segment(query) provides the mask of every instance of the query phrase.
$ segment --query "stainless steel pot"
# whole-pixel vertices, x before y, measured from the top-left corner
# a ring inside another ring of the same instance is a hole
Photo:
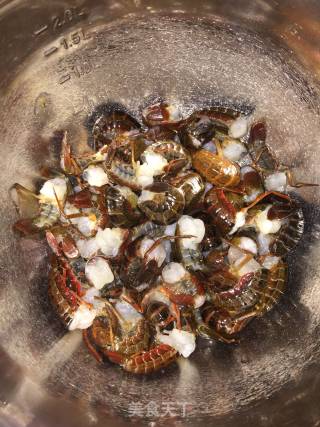
[[[320,6],[318,0],[228,0],[205,1],[91,0],[66,1],[60,0],[0,0],[0,41],[1,139],[0,176],[1,214],[0,243],[0,426],[25,426],[34,427],[138,424],[184,426],[316,426],[320,424],[319,391],[320,338],[319,237],[320,226],[318,189],[305,188],[299,191],[306,219],[305,234],[295,253],[290,256],[290,277],[288,290],[277,307],[264,318],[254,321],[243,334],[241,343],[236,346],[202,342],[190,359],[148,378],[139,378],[126,374],[113,365],[98,366],[81,343],[81,334],[66,332],[53,312],[46,294],[48,255],[44,241],[17,238],[10,229],[17,216],[9,196],[9,188],[15,181],[30,187],[38,184],[40,166],[57,162],[56,130],[67,129],[75,149],[86,146],[95,108],[110,103],[120,103],[139,119],[141,107],[159,96],[181,106],[186,114],[199,107],[212,104],[235,105],[267,120],[269,128],[268,141],[282,161],[292,168],[300,180],[320,182],[319,151]]]

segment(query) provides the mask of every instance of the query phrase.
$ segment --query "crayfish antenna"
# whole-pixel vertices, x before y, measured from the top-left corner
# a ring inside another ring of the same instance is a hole
[[[301,182],[296,181],[291,171],[289,170],[287,171],[286,172],[287,179],[288,181],[288,185],[295,188],[308,187],[316,187],[320,185],[320,184],[313,183],[309,183]]]

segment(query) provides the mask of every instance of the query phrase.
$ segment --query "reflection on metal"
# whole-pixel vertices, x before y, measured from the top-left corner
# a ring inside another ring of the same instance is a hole
[[[82,337],[81,332],[76,331],[72,333],[67,333],[53,345],[51,349],[47,352],[42,360],[39,360],[37,364],[31,368],[29,367],[24,377],[20,377],[20,383],[16,385],[16,392],[7,403],[4,413],[15,418],[19,415],[18,421],[24,425],[32,422],[34,418],[33,414],[33,410],[42,404],[49,397],[43,385],[46,381],[54,369],[62,368],[64,363],[77,351],[82,342]],[[1,417],[0,424],[1,426]]]
[[[138,117],[147,97],[161,96],[183,107],[185,114],[217,100],[254,105],[256,118],[264,117],[269,125],[268,138],[280,159],[296,167],[296,175],[306,181],[312,176],[318,182],[320,157],[319,88],[319,83],[310,79],[310,71],[319,78],[319,25],[320,5],[318,0],[205,0],[198,2],[191,0],[141,0],[141,4],[132,0],[31,1],[1,1],[0,74],[1,122],[0,193],[0,344],[10,356],[4,360],[4,371],[13,373],[5,382],[0,379],[0,397],[6,406],[0,409],[0,423],[24,427],[31,421],[31,426],[56,427],[51,420],[69,413],[80,417],[78,427],[89,424],[87,413],[96,425],[111,426],[128,423],[128,402],[139,401],[143,403],[173,400],[193,403],[185,419],[150,419],[158,425],[177,425],[239,427],[282,425],[285,420],[288,425],[310,426],[320,419],[319,394],[319,369],[320,277],[318,228],[320,223],[319,190],[303,189],[301,194],[305,198],[306,234],[291,262],[291,281],[288,298],[284,298],[280,313],[271,313],[264,323],[254,322],[234,354],[233,350],[217,343],[209,352],[198,350],[190,361],[150,378],[133,378],[110,363],[100,368],[84,350],[77,351],[80,339],[77,334],[67,334],[61,340],[63,330],[51,309],[46,294],[47,266],[44,247],[27,239],[21,245],[10,230],[17,214],[8,196],[8,189],[17,181],[34,188],[39,182],[39,168],[45,163],[55,165],[57,144],[52,141],[53,131],[66,128],[70,133],[73,146],[82,152],[88,151],[86,122],[95,106],[109,101],[122,103]],[[69,47],[79,30],[81,13],[81,28],[89,30],[91,38]],[[46,58],[43,54],[54,45],[60,49]],[[78,17],[66,12],[78,5]],[[65,407],[74,398],[76,410]],[[59,426],[70,426],[65,417]],[[244,354],[248,361],[239,366]],[[50,395],[63,397],[50,401]],[[168,17],[172,10],[180,11]],[[33,33],[42,30],[38,37]]]
[[[312,13],[314,11],[309,11],[305,6],[296,8],[284,7],[280,16],[285,17],[273,28],[276,35],[281,37],[283,40],[305,66],[320,79],[320,20],[319,9]]]

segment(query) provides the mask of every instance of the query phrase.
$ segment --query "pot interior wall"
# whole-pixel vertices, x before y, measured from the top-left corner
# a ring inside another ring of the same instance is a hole
[[[97,106],[121,104],[139,120],[142,107],[156,99],[164,99],[179,106],[186,115],[197,109],[213,105],[235,106],[245,112],[252,112],[255,119],[265,118],[268,125],[268,141],[278,157],[294,171],[299,180],[319,182],[319,91],[316,83],[286,48],[269,35],[211,13],[208,3],[196,16],[188,3],[179,4],[171,14],[165,4],[140,8],[132,4],[93,2],[91,7],[73,4],[76,9],[57,4],[57,14],[46,18],[40,1],[37,8],[24,9],[23,4],[9,12],[3,28],[16,16],[15,24],[27,28],[27,13],[41,16],[26,36],[26,49],[18,54],[16,62],[9,56],[4,58],[2,87],[0,180],[1,214],[0,245],[1,262],[0,315],[0,343],[3,350],[5,381],[0,386],[0,397],[4,401],[3,418],[13,420],[19,425],[37,425],[37,418],[49,425],[56,425],[71,416],[78,425],[108,421],[121,425],[128,421],[170,423],[174,425],[202,425],[209,420],[216,425],[230,425],[237,420],[237,425],[279,425],[279,407],[291,417],[311,423],[319,417],[319,410],[313,402],[319,387],[315,374],[320,357],[319,336],[320,299],[319,280],[319,189],[304,188],[295,193],[301,198],[306,221],[305,233],[298,247],[288,260],[290,267],[288,290],[277,307],[265,317],[254,321],[242,335],[241,343],[233,347],[218,343],[199,342],[199,348],[189,359],[147,378],[132,377],[113,365],[98,366],[81,343],[81,334],[66,332],[53,311],[47,297],[48,252],[44,240],[20,239],[10,229],[17,216],[9,195],[10,188],[15,181],[33,189],[40,184],[40,166],[57,164],[59,146],[55,131],[66,129],[75,151],[81,152],[87,148],[91,119]],[[132,410],[140,405],[143,417],[132,417]],[[151,401],[157,405],[158,414],[147,412]],[[169,401],[175,416],[164,411]],[[48,24],[50,28],[37,33]]]

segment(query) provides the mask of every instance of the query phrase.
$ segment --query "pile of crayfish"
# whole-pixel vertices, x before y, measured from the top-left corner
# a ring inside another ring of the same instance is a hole
[[[82,329],[85,345],[99,362],[112,361],[127,371],[138,374],[150,373],[175,361],[180,355],[187,357],[195,350],[197,337],[228,343],[237,342],[239,333],[249,322],[271,310],[285,291],[287,272],[286,256],[296,245],[303,234],[304,222],[302,210],[295,198],[288,193],[288,188],[311,184],[295,182],[290,170],[278,162],[267,143],[267,129],[265,121],[254,121],[252,117],[230,108],[214,107],[183,117],[177,108],[162,101],[143,109],[140,121],[124,111],[116,110],[101,114],[93,125],[90,150],[77,156],[68,141],[68,132],[62,132],[60,167],[46,173],[46,179],[37,194],[15,183],[13,190],[21,219],[15,223],[14,229],[24,235],[43,233],[52,251],[48,292],[57,313],[69,330]]]

